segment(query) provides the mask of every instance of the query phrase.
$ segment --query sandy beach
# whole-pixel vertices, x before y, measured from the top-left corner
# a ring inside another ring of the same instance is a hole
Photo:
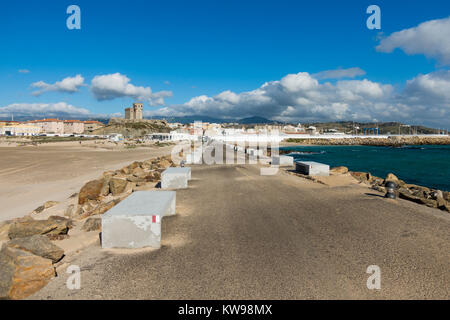
[[[171,147],[141,147],[130,149],[111,143],[104,144],[93,141],[87,142],[63,142],[42,144],[38,146],[19,146],[15,143],[0,143],[0,201],[2,208],[0,212],[0,221],[25,216],[47,201],[62,201],[80,190],[84,183],[101,175],[104,171],[117,169],[134,161],[143,160],[163,155],[170,154]]]

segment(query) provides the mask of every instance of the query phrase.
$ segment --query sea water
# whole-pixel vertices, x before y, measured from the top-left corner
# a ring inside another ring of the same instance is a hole
[[[281,147],[280,150],[290,151],[294,157],[294,161],[300,160],[307,161],[315,161],[327,164],[331,167],[340,166],[346,166],[352,171],[360,171],[369,172],[373,175],[383,178],[389,173],[393,173],[399,178],[410,184],[415,184],[441,190],[450,191],[450,146],[432,145],[419,146],[390,147],[368,146],[297,146]]]

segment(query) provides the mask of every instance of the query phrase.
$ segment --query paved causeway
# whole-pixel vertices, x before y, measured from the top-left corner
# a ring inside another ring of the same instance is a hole
[[[64,286],[68,275],[63,273],[32,298],[75,299],[338,299],[367,299],[450,298],[450,214],[404,201],[385,200],[375,192],[357,185],[331,188],[282,172],[275,176],[260,176],[258,166],[224,166],[193,166],[189,189],[177,191],[177,216],[164,218],[162,226],[162,248],[158,250],[146,250],[130,254],[103,252],[98,245],[88,248],[71,263],[81,266],[81,290],[70,291]],[[369,265],[378,265],[381,269],[381,290],[368,290],[365,284],[370,275],[365,272]]]

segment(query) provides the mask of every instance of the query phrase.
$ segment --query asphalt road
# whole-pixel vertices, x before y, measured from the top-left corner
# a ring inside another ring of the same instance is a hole
[[[162,249],[131,254],[104,252],[97,245],[87,249],[71,263],[81,266],[81,290],[70,291],[65,287],[66,274],[62,274],[32,298],[53,299],[376,299],[450,298],[450,214],[401,200],[386,200],[367,188],[356,185],[331,188],[282,172],[275,176],[260,176],[258,166],[223,166],[194,166],[189,189],[177,191],[177,216],[163,219]],[[381,271],[381,290],[369,290],[365,284],[370,275],[365,272],[369,265],[378,265]]]

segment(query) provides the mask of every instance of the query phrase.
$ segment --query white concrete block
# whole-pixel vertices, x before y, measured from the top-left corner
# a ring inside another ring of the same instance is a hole
[[[188,181],[191,177],[191,168],[185,167],[178,168],[170,167],[164,171],[161,175],[161,189],[182,189],[188,187]]]
[[[297,161],[296,164],[296,171],[303,174],[314,176],[329,176],[329,165],[323,164],[317,162],[307,161]]]
[[[293,166],[294,164],[294,158],[291,156],[272,156],[272,165],[285,166]]]
[[[132,194],[107,212],[102,217],[102,248],[138,248],[149,247],[160,248],[161,234],[161,221],[164,216],[176,215],[176,191],[139,191]]]

